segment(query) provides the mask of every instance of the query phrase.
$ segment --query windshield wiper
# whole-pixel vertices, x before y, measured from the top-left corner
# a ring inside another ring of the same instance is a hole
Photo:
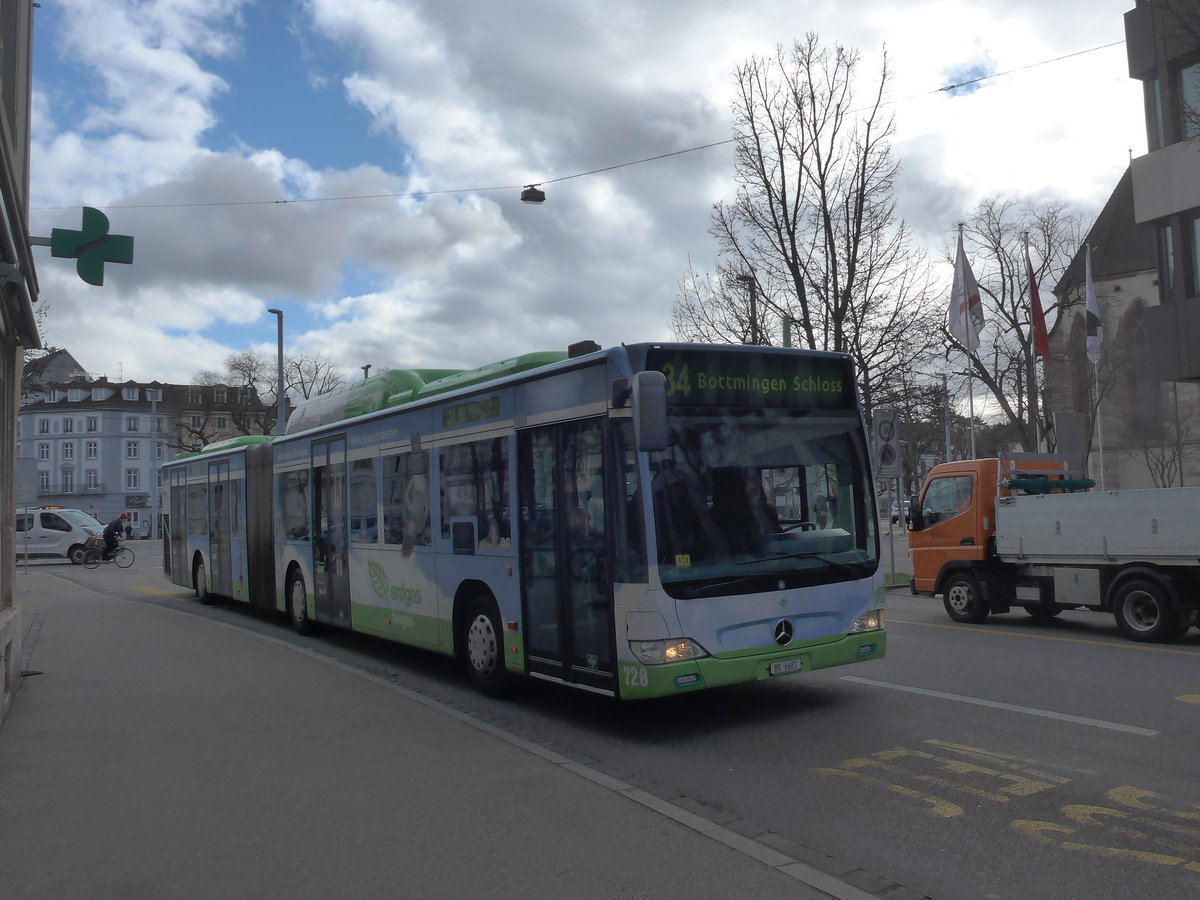
[[[685,599],[692,599],[729,593],[727,589],[752,583],[759,581],[763,576],[759,574],[750,576],[742,576],[737,578],[716,582],[708,583],[696,588],[684,588]]]
[[[811,558],[819,560],[834,569],[848,575],[857,576],[863,563],[847,563],[832,559],[820,551],[807,551],[805,552],[797,552],[762,558],[758,558],[737,563],[739,565],[746,565],[792,559],[798,559]]]

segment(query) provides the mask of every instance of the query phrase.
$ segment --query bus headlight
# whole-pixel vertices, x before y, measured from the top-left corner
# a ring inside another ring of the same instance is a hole
[[[881,609],[867,612],[859,616],[855,621],[850,631],[850,634],[884,630],[884,611]]]
[[[646,641],[630,641],[630,649],[639,662],[648,665],[657,665],[701,658],[709,655],[700,645],[688,638]]]

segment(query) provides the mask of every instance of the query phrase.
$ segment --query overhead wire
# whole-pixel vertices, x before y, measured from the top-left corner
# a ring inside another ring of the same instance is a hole
[[[405,192],[323,197],[288,198],[269,200],[244,200],[105,205],[105,209],[147,209],[285,205],[307,203],[344,202],[379,199],[403,199],[455,194],[470,194],[517,190],[523,187],[540,187],[714,148],[736,142],[737,138],[730,138],[549,179],[517,184],[470,188],[440,189]],[[887,105],[952,91],[986,81],[1121,45],[1124,41],[1120,40],[999,72],[986,75],[886,102]],[[44,211],[79,208],[77,204],[69,206],[30,207],[31,211]]]

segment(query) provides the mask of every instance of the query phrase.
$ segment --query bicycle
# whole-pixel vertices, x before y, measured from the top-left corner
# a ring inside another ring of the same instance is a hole
[[[121,544],[114,552],[112,556],[106,559],[104,555],[104,544],[102,539],[93,538],[88,541],[83,554],[82,564],[85,568],[92,569],[97,567],[103,562],[115,562],[118,567],[127,568],[132,565],[135,559],[133,551]]]

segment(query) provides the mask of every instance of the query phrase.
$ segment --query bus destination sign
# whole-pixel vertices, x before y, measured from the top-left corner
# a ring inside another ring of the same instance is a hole
[[[743,352],[662,350],[651,350],[647,357],[647,368],[663,372],[666,379],[667,402],[672,405],[813,408],[846,408],[855,404],[855,387],[849,360],[843,358],[781,353],[754,354]]]

